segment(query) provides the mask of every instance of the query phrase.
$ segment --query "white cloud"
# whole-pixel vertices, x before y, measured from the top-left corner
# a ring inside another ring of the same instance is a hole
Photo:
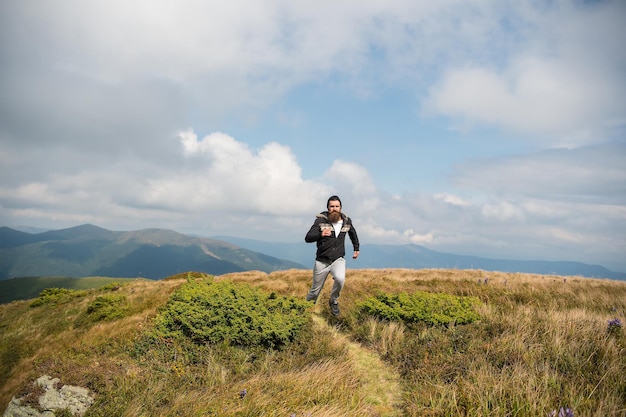
[[[333,162],[329,169],[324,173],[324,179],[334,184],[339,188],[346,190],[346,192],[356,197],[361,198],[369,196],[376,192],[376,188],[368,172],[362,167],[355,163],[350,162],[338,159]],[[320,153],[320,160],[324,160],[324,155]]]
[[[355,228],[357,229],[359,236],[362,236],[361,240],[366,237],[368,240],[380,242],[393,241],[397,240],[400,234],[397,230],[390,229],[386,229],[373,223],[369,222],[362,222],[364,223],[355,222]]]
[[[403,237],[407,238],[411,243],[420,245],[427,244],[433,242],[434,238],[433,233],[422,234],[418,234],[414,233],[412,229],[408,229],[403,232]]]
[[[522,210],[515,205],[509,202],[503,201],[496,204],[487,204],[482,208],[482,213],[486,218],[501,221],[520,221],[524,220],[524,214]]]
[[[588,142],[592,143],[603,137],[597,134],[613,127],[611,121],[624,115],[625,108],[621,99],[623,91],[611,91],[611,83],[606,81],[601,74],[581,72],[574,62],[551,62],[533,57],[524,57],[514,63],[508,74],[503,74],[493,69],[474,67],[450,70],[443,78],[440,84],[431,90],[431,104],[437,111],[459,119],[466,124],[489,124],[524,133],[528,132],[536,134],[543,138],[549,137],[554,144],[578,145]]]
[[[448,204],[455,206],[469,206],[471,203],[461,197],[447,193],[438,193],[433,196],[435,200],[442,201]]]
[[[268,143],[255,153],[246,145],[223,133],[218,132],[210,134],[199,140],[193,131],[185,131],[180,134],[181,145],[187,158],[200,158],[194,165],[195,169],[191,171],[178,171],[170,177],[158,177],[150,180],[150,186],[143,194],[142,200],[149,204],[160,204],[172,208],[180,206],[182,201],[187,209],[194,211],[203,210],[225,210],[244,213],[254,213],[279,215],[287,213],[291,216],[308,212],[321,203],[328,193],[326,186],[302,178],[301,169],[289,148],[274,142]]]
[[[211,121],[232,111],[260,111],[294,86],[335,77],[359,90],[377,91],[408,80],[420,96],[431,89],[425,107],[469,124],[490,123],[509,129],[535,132],[563,145],[597,142],[596,133],[625,122],[623,63],[626,56],[618,41],[626,36],[622,18],[625,10],[620,1],[606,2],[598,8],[579,6],[569,1],[558,1],[553,7],[525,2],[505,6],[497,2],[383,2],[377,1],[305,4],[278,0],[219,3],[183,0],[175,4],[163,0],[131,2],[115,0],[103,3],[68,0],[36,5],[27,2],[10,0],[2,4],[7,12],[3,39],[13,39],[21,33],[28,33],[28,37],[17,37],[18,42],[4,42],[7,61],[28,63],[29,70],[21,75],[20,91],[36,86],[26,97],[36,97],[46,90],[51,102],[73,103],[75,113],[85,109],[103,114],[111,111],[111,106],[101,109],[93,103],[108,92],[122,86],[111,100],[133,103],[134,113],[152,103],[167,101],[164,97],[140,100],[160,83],[168,86],[161,94],[188,101]],[[160,115],[171,113],[176,107],[160,109]],[[149,88],[137,89],[137,79],[147,84]],[[7,89],[15,84],[15,78],[6,81]],[[68,83],[79,83],[82,88],[72,88]],[[38,102],[25,100],[30,108]]]
[[[574,149],[553,149],[504,157],[469,160],[457,165],[453,181],[462,187],[483,193],[492,193],[505,198],[510,195],[521,195],[529,197],[541,196],[549,200],[592,202],[603,204],[624,204],[626,197],[626,146],[622,144],[604,144],[604,145],[581,147]]]
[[[527,41],[519,50],[511,50],[507,59],[499,63],[470,62],[448,68],[443,74],[439,82],[430,88],[425,108],[449,116],[467,128],[483,124],[491,125],[526,134],[531,133],[543,141],[556,145],[574,146],[602,142],[607,134],[613,134],[616,123],[622,128],[626,119],[626,103],[623,99],[626,89],[624,66],[626,51],[615,46],[615,40],[626,37],[626,27],[621,23],[626,15],[626,10],[622,2],[606,2],[602,8],[578,7],[564,1],[544,10],[544,15],[537,15],[534,11],[521,14],[536,33],[526,33]]]

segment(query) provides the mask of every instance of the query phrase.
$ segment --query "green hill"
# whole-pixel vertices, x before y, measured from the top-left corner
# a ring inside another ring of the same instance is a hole
[[[626,283],[613,280],[479,271],[386,269],[382,270],[349,270],[341,300],[342,315],[335,319],[328,310],[329,283],[316,307],[303,301],[310,284],[310,270],[252,271],[214,276],[188,272],[161,280],[131,280],[86,290],[48,289],[35,299],[0,305],[0,408],[16,396],[36,407],[38,393],[32,382],[46,374],[64,384],[88,388],[95,401],[84,417],[105,416],[452,416],[558,416],[569,411],[577,416],[625,416],[626,338],[623,327],[626,310]]]

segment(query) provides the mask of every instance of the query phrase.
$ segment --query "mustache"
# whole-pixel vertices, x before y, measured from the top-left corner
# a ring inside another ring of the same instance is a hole
[[[335,223],[341,220],[341,214],[338,212],[330,212],[328,216],[329,221],[330,221],[333,223]]]

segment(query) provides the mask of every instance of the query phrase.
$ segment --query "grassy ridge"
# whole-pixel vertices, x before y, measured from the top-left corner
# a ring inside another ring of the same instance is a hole
[[[124,282],[138,278],[120,278],[98,277],[71,278],[67,277],[24,277],[5,280],[0,280],[0,304],[7,303],[16,300],[25,300],[37,297],[42,290],[48,288],[63,288],[79,290],[98,288],[114,282]]]
[[[606,326],[613,319],[626,320],[626,283],[597,279],[451,270],[350,270],[341,300],[342,315],[338,320],[330,316],[327,304],[328,282],[320,304],[312,308],[310,327],[291,344],[280,350],[206,343],[200,344],[184,339],[156,339],[145,337],[153,328],[155,317],[188,278],[181,276],[161,281],[131,281],[118,288],[107,287],[86,291],[83,296],[33,307],[26,300],[0,306],[0,408],[42,374],[60,378],[63,383],[86,386],[96,394],[96,403],[86,416],[353,416],[545,416],[562,408],[571,408],[577,416],[626,416],[626,354],[626,339],[622,326]],[[478,320],[463,324],[438,325],[421,320],[384,320],[363,313],[367,301],[380,294],[432,294],[477,299]],[[227,280],[285,296],[304,297],[310,284],[310,271],[292,270],[271,273],[247,272],[214,277],[215,282]],[[105,310],[119,301],[121,310]]]

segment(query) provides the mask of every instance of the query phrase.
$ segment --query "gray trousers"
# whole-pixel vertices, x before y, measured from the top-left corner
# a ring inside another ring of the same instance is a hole
[[[339,258],[330,264],[328,264],[316,260],[313,270],[313,274],[312,285],[310,290],[306,297],[306,301],[314,301],[316,302],[329,274],[333,275],[334,283],[330,295],[330,302],[336,304],[345,281],[346,267],[345,258]]]

